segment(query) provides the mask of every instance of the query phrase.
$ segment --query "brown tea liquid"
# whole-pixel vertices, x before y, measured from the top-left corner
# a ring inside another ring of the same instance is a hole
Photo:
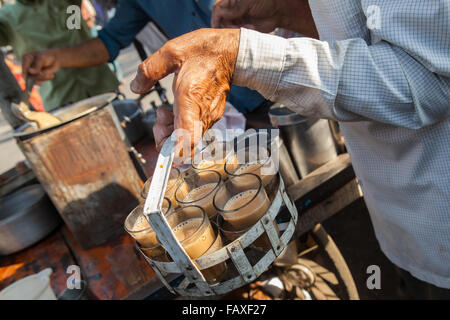
[[[264,163],[266,160],[261,161],[243,164],[232,173],[235,175],[233,185],[237,186],[241,190],[248,190],[254,188],[254,181],[250,180],[245,177],[240,177],[238,176],[247,173],[252,173],[259,176],[262,181],[262,185],[264,186],[272,179],[274,175],[261,174],[262,169],[265,168]]]
[[[186,252],[191,259],[195,259],[199,257],[205,253],[211,246],[215,240],[215,236],[214,231],[212,227],[209,223],[203,223],[204,220],[201,218],[194,218],[182,222],[172,229],[176,237],[181,243]]]
[[[159,244],[156,238],[156,234],[148,222],[146,218],[142,213],[136,219],[131,229],[132,235],[135,240],[144,248],[150,248],[155,246]],[[168,209],[166,200],[165,202],[164,200],[162,210],[163,214],[166,214]]]
[[[242,230],[253,226],[267,211],[270,205],[268,198],[265,196],[264,192],[258,192],[257,188],[241,192],[235,195],[227,201],[224,207],[224,211],[234,211],[232,212],[227,212],[223,213],[223,218],[236,230]]]
[[[215,192],[212,192],[217,185],[217,183],[209,183],[196,188],[192,190],[187,194],[183,200],[183,202],[202,207],[206,213],[208,217],[214,216],[217,212],[213,205],[213,199]],[[195,199],[200,199],[198,201]]]

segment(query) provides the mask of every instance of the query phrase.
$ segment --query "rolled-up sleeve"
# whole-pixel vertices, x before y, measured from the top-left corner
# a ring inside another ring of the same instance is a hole
[[[329,42],[306,38],[286,39],[241,28],[240,46],[233,79],[233,84],[246,86],[258,91],[269,100],[279,102],[305,116],[330,118],[341,121],[350,121],[373,120],[407,128],[416,129],[444,120],[450,115],[450,60],[447,55],[450,50],[449,32],[450,26],[449,4],[444,1],[424,2],[412,7],[408,1],[396,1],[396,5],[392,8],[383,7],[383,1],[372,1],[380,4],[383,24],[378,34],[371,34],[381,40],[369,45],[364,39],[352,39]]]
[[[103,29],[99,31],[98,36],[101,39],[109,53],[110,61],[115,60],[121,50],[131,44],[136,35],[140,32],[149,21],[148,17],[145,13],[134,0],[120,0],[117,6],[115,15],[111,20]]]

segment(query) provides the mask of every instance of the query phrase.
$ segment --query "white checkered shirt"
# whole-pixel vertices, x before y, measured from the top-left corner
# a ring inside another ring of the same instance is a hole
[[[310,5],[321,39],[299,38],[286,39],[241,28],[240,46],[233,83],[257,90],[270,100],[282,103],[302,115],[339,120],[355,171],[360,182],[378,240],[383,251],[391,261],[416,277],[440,287],[450,288],[450,1],[388,0],[311,0]]]

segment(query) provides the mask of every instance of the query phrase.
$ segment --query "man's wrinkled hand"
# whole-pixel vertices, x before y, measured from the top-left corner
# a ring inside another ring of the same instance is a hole
[[[171,134],[174,128],[177,137],[176,148],[176,157],[185,158],[190,156],[206,130],[221,118],[223,114],[238,51],[240,31],[239,29],[200,29],[184,35],[169,41],[158,51],[140,64],[135,78],[131,84],[131,90],[136,93],[144,93],[151,89],[157,81],[174,72],[173,90],[175,99],[173,117],[165,110],[158,110],[157,117],[157,123],[154,128],[155,143],[160,148],[166,138]]]

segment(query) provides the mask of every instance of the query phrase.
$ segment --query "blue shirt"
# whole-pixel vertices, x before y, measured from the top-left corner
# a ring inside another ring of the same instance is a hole
[[[197,29],[210,27],[210,23],[213,5],[216,0],[166,0],[162,1],[150,0],[120,0],[117,6],[116,14],[108,24],[99,32],[98,36],[103,42],[109,53],[111,62],[118,56],[120,50],[130,45],[135,37],[144,27],[151,20],[161,28],[168,37],[170,39],[177,37]],[[265,99],[255,91],[246,88],[233,85],[227,99],[235,107],[244,114],[257,108]]]

